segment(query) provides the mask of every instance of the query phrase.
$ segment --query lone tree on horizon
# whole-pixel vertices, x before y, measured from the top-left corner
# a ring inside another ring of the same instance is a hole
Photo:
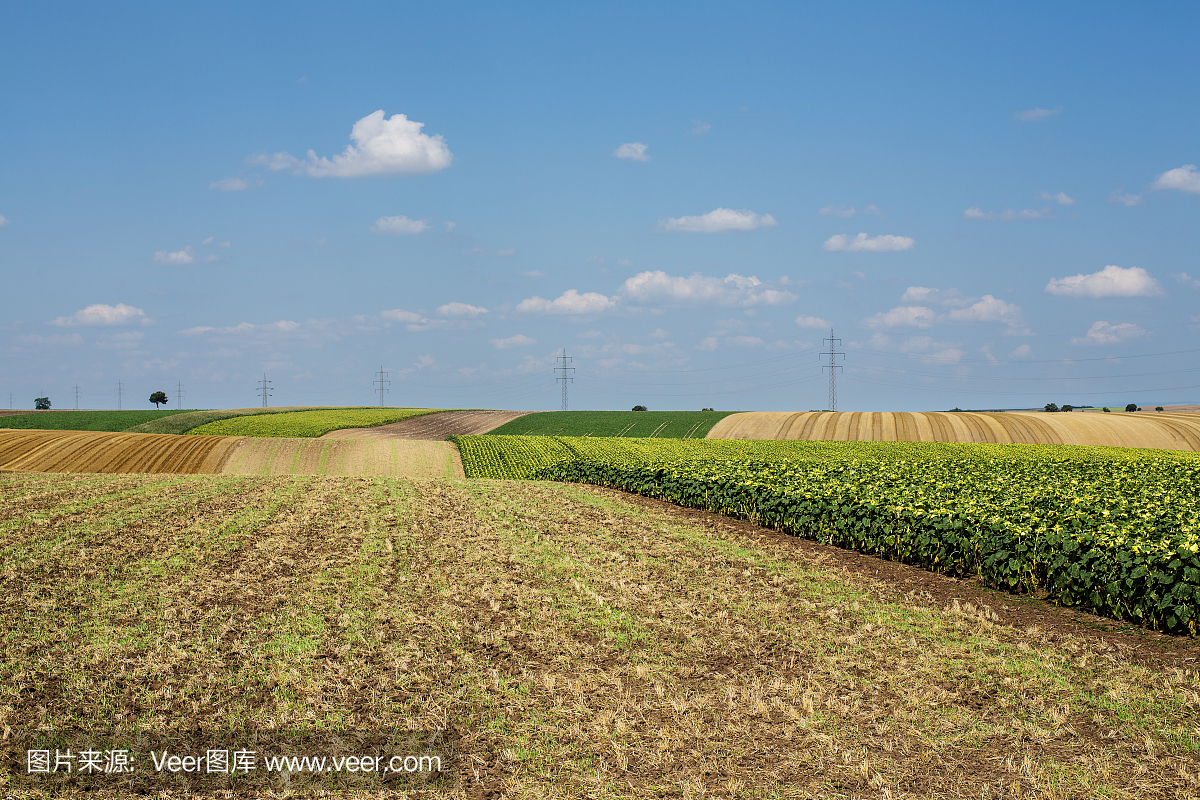
[[[35,398],[35,410],[49,410],[51,407],[51,400],[47,397]]]
[[[149,401],[155,404],[156,408],[158,408],[160,404],[168,403],[168,397],[164,391],[156,391],[149,397]]]

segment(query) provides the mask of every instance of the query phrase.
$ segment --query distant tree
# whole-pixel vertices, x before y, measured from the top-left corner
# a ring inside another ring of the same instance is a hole
[[[960,407],[956,407],[949,410],[951,412],[961,412],[963,411]]]
[[[646,406],[642,405],[635,405],[632,409],[632,411],[646,411],[648,410]]]
[[[1134,403],[1131,403],[1126,406],[1125,411],[1128,412],[1134,412],[1139,410],[1138,406]]]
[[[49,410],[51,407],[51,400],[47,397],[35,398],[35,410]]]
[[[168,397],[164,391],[155,391],[149,398],[149,402],[155,403],[156,409],[161,404],[169,403]]]
[[[1061,407],[1061,411],[1066,412],[1070,412],[1074,410],[1073,406],[1069,404],[1066,404]]]
[[[1103,407],[1103,412],[1108,413],[1112,412],[1111,411],[1111,409],[1107,407]]]
[[[702,408],[702,412],[711,412],[715,410],[712,408]]]
[[[1160,412],[1164,411],[1164,407],[1160,406],[1155,407],[1155,411]]]
[[[1059,410],[1058,406],[1054,403],[1047,403],[1044,408],[1044,412],[1058,412]]]

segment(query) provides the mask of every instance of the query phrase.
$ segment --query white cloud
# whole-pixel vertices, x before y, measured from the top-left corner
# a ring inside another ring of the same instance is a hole
[[[369,229],[377,235],[391,235],[398,236],[419,234],[429,230],[428,220],[413,220],[403,216],[380,217]]]
[[[1022,121],[1041,121],[1046,119],[1063,111],[1063,107],[1059,106],[1052,109],[1045,109],[1038,107],[1031,109],[1018,112],[1014,114],[1015,119]]]
[[[1152,190],[1172,189],[1192,193],[1200,193],[1200,172],[1197,173],[1195,164],[1189,164],[1165,172],[1158,177],[1152,186]]]
[[[703,339],[698,344],[696,349],[703,351],[712,351],[717,349],[718,343],[716,337],[711,336]]]
[[[1016,348],[1009,354],[1009,358],[1024,358],[1028,357],[1032,354],[1032,350],[1030,344],[1025,344]]]
[[[755,336],[738,335],[738,336],[727,337],[726,342],[734,346],[745,347],[752,347],[764,345],[764,341],[759,337]]]
[[[831,327],[831,323],[824,319],[813,316],[798,316],[794,321],[796,325],[803,328],[820,329]]]
[[[1129,207],[1143,204],[1145,202],[1141,194],[1136,195],[1124,193],[1123,190],[1115,191],[1110,195],[1109,202],[1121,203]]]
[[[622,159],[640,161],[649,161],[651,157],[646,152],[648,145],[641,142],[622,143],[613,153],[615,157]]]
[[[519,274],[525,277],[535,279],[545,277],[545,273],[541,271],[537,270],[530,270],[528,271],[524,271]]]
[[[877,252],[902,251],[912,249],[915,245],[915,240],[909,237],[890,235],[882,235],[870,237],[863,231],[853,238],[843,234],[834,235],[824,242],[823,249],[830,251],[843,251],[854,252],[858,251]]]
[[[398,309],[382,311],[380,315],[384,319],[397,322],[414,324],[423,322],[424,318],[419,314],[409,311]]]
[[[711,124],[698,120],[692,120],[693,126],[689,132],[690,135],[698,136],[707,134],[711,129]]]
[[[1147,332],[1135,323],[1122,323],[1113,325],[1105,321],[1097,321],[1092,325],[1087,334],[1081,337],[1075,337],[1071,339],[1071,344],[1088,344],[1095,345],[1114,344],[1143,336]]]
[[[10,224],[10,222],[7,218],[0,214],[0,227],[4,227]]]
[[[495,338],[489,341],[498,349],[507,349],[516,347],[533,345],[537,343],[535,339],[519,334],[514,336],[506,338]]]
[[[224,191],[241,191],[248,188],[249,184],[245,179],[232,177],[229,177],[210,183],[209,188]]]
[[[425,124],[410,120],[402,113],[386,118],[383,110],[379,110],[355,122],[350,133],[352,141],[341,154],[331,158],[318,157],[311,148],[307,153],[307,161],[296,158],[285,152],[253,156],[251,162],[264,164],[273,170],[292,168],[298,173],[314,177],[354,177],[372,175],[422,174],[435,172],[450,166],[453,156],[441,135],[430,136],[420,131]]]
[[[1156,296],[1163,293],[1157,281],[1140,267],[1124,268],[1110,264],[1101,271],[1090,274],[1082,274],[1061,278],[1052,278],[1045,288],[1045,292],[1058,295],[1097,298],[1108,297]]]
[[[827,206],[819,209],[818,214],[824,216],[832,216],[842,218],[852,218],[857,212],[854,207],[841,207]]]
[[[715,303],[728,306],[779,305],[794,302],[798,297],[789,291],[766,288],[757,277],[731,274],[723,278],[707,277],[697,273],[686,277],[669,275],[662,271],[644,271],[626,280],[617,291],[638,302],[647,304],[661,302],[686,303]]]
[[[574,289],[570,289],[552,301],[536,296],[523,300],[517,305],[516,310],[522,312],[561,314],[595,314],[609,309],[615,306],[615,300],[598,293],[592,292],[581,294]]]
[[[603,257],[594,255],[586,259],[586,262],[592,264],[601,264],[605,261]]]
[[[930,328],[936,319],[936,314],[931,309],[921,306],[900,306],[878,314],[864,321],[871,328],[886,327],[907,327]]]
[[[156,251],[153,256],[153,262],[157,264],[170,265],[178,265],[191,264],[195,262],[195,256],[190,247],[177,251]]]
[[[973,298],[969,298],[957,289],[940,290],[935,288],[914,286],[909,286],[901,298],[901,302],[908,303],[935,303],[945,306],[959,307],[968,305],[973,302]]]
[[[474,318],[488,313],[488,309],[458,302],[451,302],[437,308],[437,313],[446,316],[453,316]]]
[[[59,326],[69,326],[123,325],[138,322],[144,325],[153,324],[153,321],[146,317],[143,310],[121,303],[115,305],[99,304],[90,305],[68,317],[58,317],[49,324]]]
[[[453,221],[445,221],[442,223],[447,233],[453,233],[457,226],[457,223]]]
[[[1040,210],[1026,209],[1016,211],[1009,209],[999,212],[985,212],[979,207],[971,207],[964,212],[964,217],[969,219],[1009,221],[1019,219],[1039,219],[1052,218],[1052,212],[1048,207]]]
[[[1064,192],[1059,192],[1052,194],[1044,190],[1039,193],[1039,198],[1045,200],[1052,200],[1060,205],[1073,205],[1076,201]]]
[[[515,248],[510,248],[495,250],[486,250],[479,247],[475,247],[470,250],[464,251],[464,254],[471,255],[513,256],[517,252]]]
[[[1177,280],[1193,289],[1200,289],[1200,280],[1192,277],[1186,273],[1180,272],[1182,273],[1173,273],[1171,276]]]
[[[736,209],[718,208],[703,215],[664,219],[659,221],[658,226],[661,231],[672,232],[713,233],[744,231],[773,227],[779,223],[769,214],[761,215],[746,209]]]
[[[624,266],[632,266],[633,262],[629,259],[623,257],[618,259],[618,264]]]
[[[1008,303],[989,294],[984,296],[969,306],[951,310],[948,315],[951,320],[963,322],[1000,322],[1013,327],[1023,327],[1025,324],[1021,310],[1018,306]]]
[[[657,328],[648,334],[649,338],[653,338],[664,339],[669,336],[669,332],[661,328]]]

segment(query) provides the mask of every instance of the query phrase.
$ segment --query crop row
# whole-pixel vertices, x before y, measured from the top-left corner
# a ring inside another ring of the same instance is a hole
[[[186,431],[190,435],[214,435],[260,437],[315,438],[334,430],[377,426],[436,412],[440,409],[386,408],[339,408],[335,409],[307,410],[261,415],[232,417],[204,424]]]
[[[460,437],[458,441],[467,476],[547,479],[604,485],[684,505],[744,518],[800,536],[957,576],[977,576],[988,585],[1008,591],[1045,593],[1054,601],[1159,629],[1196,634],[1200,619],[1200,458],[1191,453],[1059,446],[839,442],[614,440],[522,437]]]

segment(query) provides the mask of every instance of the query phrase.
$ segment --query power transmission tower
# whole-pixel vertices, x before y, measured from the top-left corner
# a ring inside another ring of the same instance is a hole
[[[14,397],[12,392],[10,392],[10,410],[14,410]]]
[[[842,369],[840,365],[835,365],[835,356],[840,355],[845,356],[844,352],[834,351],[835,343],[840,343],[841,339],[834,337],[834,331],[832,326],[830,336],[822,341],[829,342],[830,350],[819,355],[829,356],[829,363],[821,368],[830,370],[829,377],[829,387],[828,402],[830,411],[837,411],[836,375],[837,371]]]
[[[122,410],[123,387],[122,383],[119,379],[118,384],[118,410]]]
[[[271,383],[266,377],[264,372],[262,380],[258,382],[260,386],[259,391],[262,397],[262,407],[268,407],[268,398],[273,394],[269,391],[272,388]]]
[[[555,381],[562,381],[562,401],[561,410],[568,411],[568,383],[573,381],[573,377],[568,375],[568,371],[573,372],[575,368],[566,364],[574,359],[566,355],[565,347],[562,356],[556,357],[556,361],[561,361],[563,366],[557,366],[553,369],[556,373],[561,372],[561,375],[557,375]]]
[[[79,411],[80,392],[80,388],[77,383],[74,388],[75,400],[75,410]]]
[[[380,396],[380,407],[384,407],[384,394],[389,391],[388,387],[392,381],[387,380],[388,373],[383,370],[381,365],[380,371],[377,374],[377,379],[373,381],[373,384],[377,384],[378,388],[374,391],[378,391]]]
[[[184,394],[181,381],[177,381],[177,408],[182,409],[183,407],[183,394]]]

